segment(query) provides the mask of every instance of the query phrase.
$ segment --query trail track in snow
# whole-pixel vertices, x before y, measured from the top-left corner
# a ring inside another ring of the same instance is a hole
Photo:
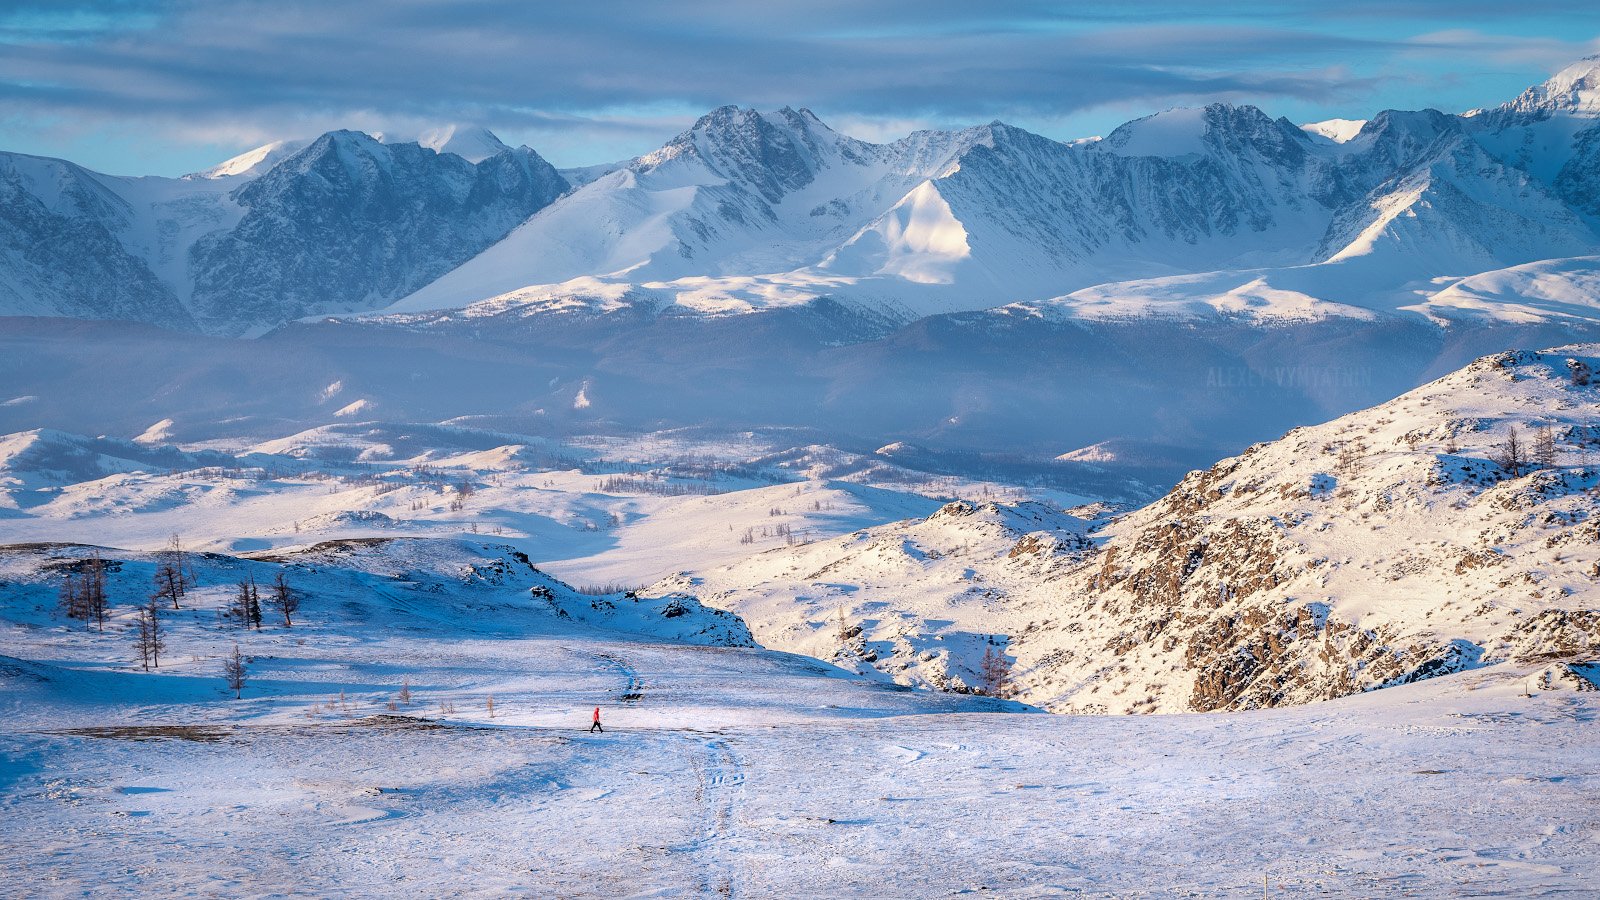
[[[625,679],[625,683],[617,697],[618,702],[636,703],[643,699],[643,682],[634,666],[624,658],[611,653],[592,653],[593,657],[598,660],[606,667]]]

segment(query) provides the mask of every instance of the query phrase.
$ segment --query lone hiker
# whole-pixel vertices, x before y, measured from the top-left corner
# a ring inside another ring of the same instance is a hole
[[[592,725],[588,733],[593,733],[597,731],[604,733],[604,730],[601,724],[601,716],[600,707],[596,706],[594,710]]]

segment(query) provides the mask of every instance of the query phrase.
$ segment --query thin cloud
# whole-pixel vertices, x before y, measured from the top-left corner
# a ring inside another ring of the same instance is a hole
[[[536,4],[482,0],[394,0],[384,3],[314,0],[110,0],[62,5],[19,0],[0,15],[0,118],[39,132],[45,122],[182,134],[301,134],[310,123],[395,123],[475,121],[498,129],[608,147],[659,142],[694,112],[725,103],[810,106],[870,131],[866,121],[944,122],[1009,118],[1061,121],[1094,109],[1171,106],[1213,99],[1312,106],[1354,102],[1406,77],[1405,59],[1483,60],[1558,65],[1560,52],[1593,46],[1556,35],[1516,39],[1488,36],[1485,23],[1513,20],[1499,3],[1347,2],[1334,11],[1313,3],[1147,3],[1108,10],[1025,0],[976,4],[954,0],[795,0],[745,5],[701,0]],[[1409,18],[1443,22],[1411,35],[1392,29],[1338,25]],[[1559,12],[1578,7],[1557,1],[1533,6]],[[1521,3],[1518,22],[1537,11]]]

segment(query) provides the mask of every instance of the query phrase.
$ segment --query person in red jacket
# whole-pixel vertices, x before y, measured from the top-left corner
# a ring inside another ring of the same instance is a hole
[[[592,725],[589,731],[591,733],[598,731],[604,734],[604,730],[601,724],[601,716],[600,709],[598,706],[594,708]]]

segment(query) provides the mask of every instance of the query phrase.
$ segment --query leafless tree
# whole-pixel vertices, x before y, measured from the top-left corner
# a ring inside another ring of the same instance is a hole
[[[1336,463],[1336,472],[1341,475],[1351,476],[1357,474],[1361,469],[1367,447],[1360,438],[1344,442],[1339,452]]]
[[[228,604],[223,611],[223,618],[237,624],[247,625],[248,621],[249,591],[249,580],[241,580],[236,583],[236,591]]]
[[[248,580],[249,595],[246,610],[246,620],[248,625],[259,631],[263,620],[262,609],[258,587],[252,575]]]
[[[1009,698],[1013,692],[1011,668],[1003,650],[997,650],[991,642],[986,647],[980,670],[983,694],[1000,698]]]
[[[269,596],[269,604],[282,616],[285,627],[292,627],[292,616],[299,608],[301,601],[301,594],[289,585],[285,574],[281,569],[277,574]]]
[[[1527,462],[1524,448],[1515,425],[1511,425],[1504,442],[1491,453],[1491,460],[1502,469],[1508,472],[1513,477],[1519,476]]]
[[[1532,441],[1531,453],[1533,460],[1543,467],[1548,468],[1554,467],[1557,463],[1558,451],[1552,426],[1545,424],[1535,429]]]
[[[397,698],[402,705],[410,705],[412,698],[412,694],[409,683],[409,678],[405,677]]]
[[[80,580],[76,574],[69,569],[66,574],[59,591],[59,601],[62,612],[70,619],[85,619],[84,594]]]
[[[84,604],[85,618],[94,620],[99,631],[103,632],[108,606],[106,591],[105,564],[98,551],[93,551],[86,567],[84,585]]]
[[[159,596],[152,596],[147,606],[140,608],[137,623],[137,646],[143,668],[147,671],[159,667],[159,657],[165,646],[159,615]]]
[[[237,591],[227,610],[227,617],[233,619],[242,627],[260,629],[262,616],[258,587],[252,576],[237,583]]]
[[[187,589],[195,585],[195,579],[185,551],[177,534],[173,534],[167,547],[158,554],[156,573],[154,579],[156,586],[155,596],[170,601],[174,610],[180,608],[180,602],[185,596]]]
[[[224,675],[229,689],[235,690],[236,700],[242,696],[242,688],[246,685],[248,676],[247,663],[240,650],[239,646],[235,643],[232,654],[224,659]]]

